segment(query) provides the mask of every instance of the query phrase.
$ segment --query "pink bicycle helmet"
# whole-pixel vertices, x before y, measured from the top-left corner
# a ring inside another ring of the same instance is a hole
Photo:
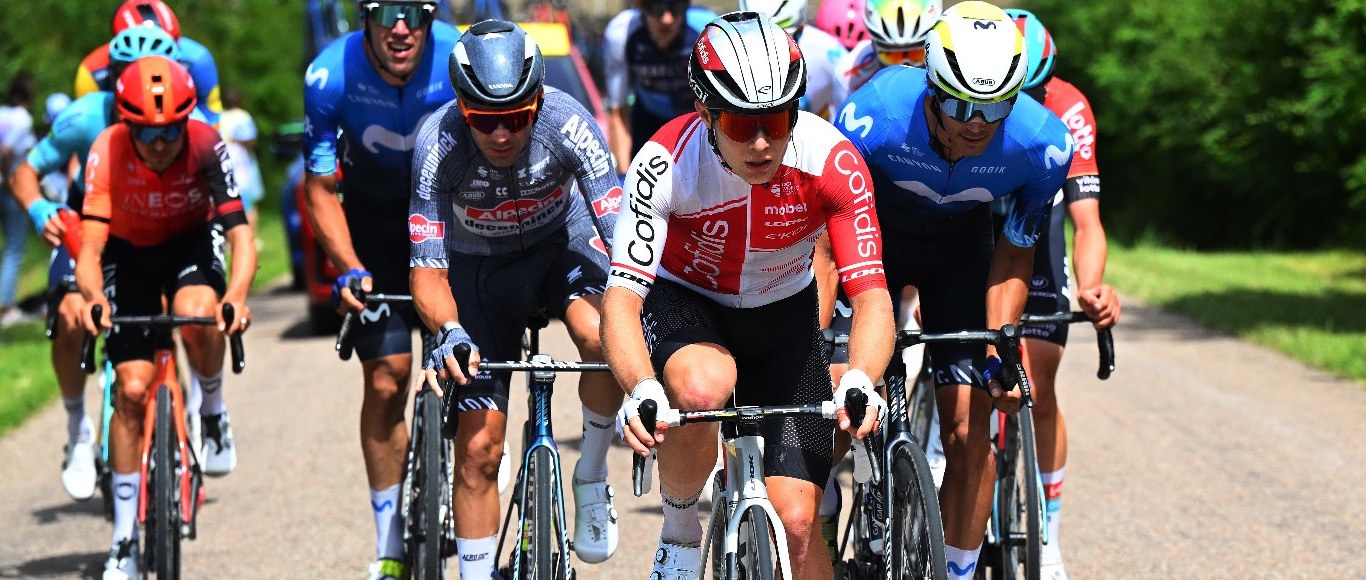
[[[815,26],[837,38],[846,49],[852,50],[859,42],[869,37],[863,17],[865,0],[827,0],[822,2],[814,22]]]

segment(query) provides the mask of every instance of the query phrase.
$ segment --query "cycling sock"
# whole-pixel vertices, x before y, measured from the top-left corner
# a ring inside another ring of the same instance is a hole
[[[459,568],[460,578],[492,578],[494,571],[496,543],[496,536],[490,536],[485,538],[474,539],[456,538],[457,551],[460,557]]]
[[[1060,468],[1055,472],[1042,473],[1041,478],[1044,485],[1046,501],[1047,542],[1042,545],[1041,562],[1046,563],[1060,563],[1062,559],[1060,551],[1059,535],[1060,527],[1060,499],[1065,468]]]
[[[203,416],[218,415],[227,411],[223,397],[222,386],[223,375],[221,371],[213,377],[204,377],[192,371],[191,376],[194,389],[200,392],[202,398],[198,407],[199,414]]]
[[[577,462],[574,471],[574,479],[581,482],[603,482],[608,476],[607,453],[616,434],[615,427],[615,417],[601,416],[583,405],[583,439],[580,458]]]
[[[72,398],[62,398],[63,406],[67,412],[68,426],[68,443],[89,442],[93,434],[93,426],[85,413],[83,395]]]
[[[659,540],[666,543],[683,546],[699,546],[703,538],[703,530],[698,517],[697,505],[701,492],[687,499],[680,499],[673,496],[661,489],[664,520]]]
[[[114,515],[113,536],[112,541],[115,546],[121,541],[135,537],[138,501],[138,489],[140,478],[140,472],[131,473],[112,473],[112,488],[114,492],[113,511]]]
[[[381,559],[387,559],[403,560],[402,529],[399,525],[397,506],[399,499],[399,484],[380,490],[370,490],[371,505],[375,521],[377,537],[376,544],[377,557]]]
[[[951,578],[973,578],[982,544],[970,550],[965,550],[945,544],[945,555],[949,574]]]
[[[840,511],[841,495],[841,491],[836,478],[836,470],[832,469],[827,482],[819,509],[818,515],[823,518],[838,515]]]

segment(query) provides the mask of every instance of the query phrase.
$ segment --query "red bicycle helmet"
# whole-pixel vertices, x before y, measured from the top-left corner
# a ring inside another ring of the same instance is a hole
[[[129,27],[151,23],[161,28],[178,41],[181,34],[180,27],[176,16],[169,6],[160,0],[127,0],[115,11],[112,21],[113,34],[116,35]]]
[[[162,56],[149,56],[137,60],[128,66],[119,77],[115,88],[116,106],[123,119],[140,125],[153,126],[171,125],[189,117],[197,102],[194,83],[189,73],[182,65]]]

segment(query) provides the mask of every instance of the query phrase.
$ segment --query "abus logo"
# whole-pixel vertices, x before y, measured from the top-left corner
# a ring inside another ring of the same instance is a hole
[[[444,240],[444,222],[436,221],[429,221],[425,216],[418,214],[412,214],[409,219],[409,226],[410,242],[415,244],[424,242],[428,240]]]
[[[993,79],[977,77],[972,79],[972,84],[979,86],[994,86],[998,83]]]

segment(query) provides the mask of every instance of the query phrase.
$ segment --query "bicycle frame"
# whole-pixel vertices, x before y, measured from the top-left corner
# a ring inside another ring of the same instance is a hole
[[[138,523],[146,526],[152,451],[153,434],[157,426],[155,398],[158,391],[165,389],[170,391],[176,450],[181,459],[177,468],[179,483],[182,526],[192,526],[196,512],[194,503],[197,499],[190,496],[196,491],[191,484],[192,472],[198,469],[199,459],[188,442],[182,389],[177,377],[174,349],[157,349],[154,356],[154,389],[150,392],[149,403],[145,405],[144,426],[140,451],[140,473]]]
[[[725,455],[726,495],[725,500],[729,506],[730,516],[725,525],[724,546],[728,576],[737,577],[740,528],[742,516],[756,506],[764,511],[773,527],[781,577],[793,578],[790,564],[785,530],[768,495],[762,471],[764,438],[756,433],[723,438],[723,447]],[[707,552],[712,544],[711,531],[716,528],[709,528],[708,536],[704,541],[702,561],[707,562]],[[719,501],[712,506],[712,518],[718,517],[723,507]]]

